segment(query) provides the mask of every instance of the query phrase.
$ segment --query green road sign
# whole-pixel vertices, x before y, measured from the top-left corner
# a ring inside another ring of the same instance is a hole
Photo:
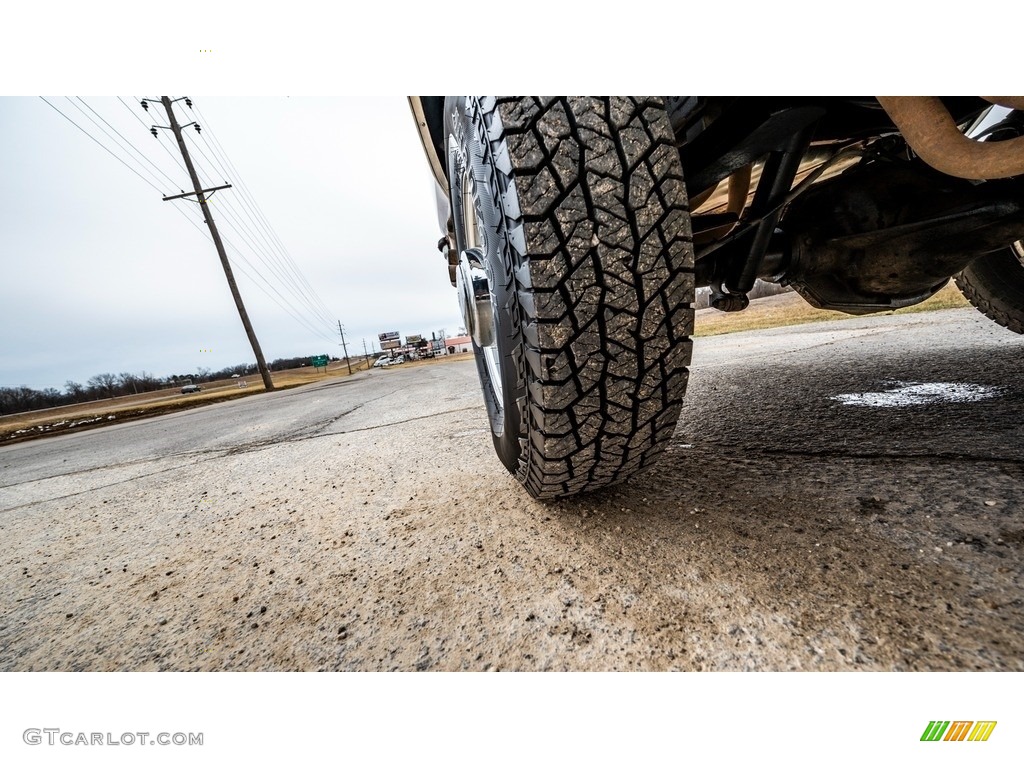
[[[326,368],[329,360],[328,356],[324,355],[317,356],[311,357],[310,361],[312,366],[317,367],[322,367]]]

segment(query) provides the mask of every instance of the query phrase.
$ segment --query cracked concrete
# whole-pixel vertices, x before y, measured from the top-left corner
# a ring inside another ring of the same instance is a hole
[[[550,504],[530,500],[494,457],[472,361],[368,372],[338,385],[313,386],[82,433],[0,448],[0,669],[7,670],[959,670],[1024,670],[1024,394],[1017,380],[1024,341],[968,310],[862,319],[697,340],[690,388],[679,429],[658,467],[626,485]],[[947,382],[1003,387],[991,399],[876,409],[846,406],[830,398],[839,393],[878,391],[885,381]]]

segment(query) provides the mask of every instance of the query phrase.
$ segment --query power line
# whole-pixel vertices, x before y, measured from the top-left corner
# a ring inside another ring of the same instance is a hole
[[[225,161],[230,165],[233,172],[232,176],[240,193],[238,198],[242,212],[253,225],[252,229],[245,227],[254,240],[260,240],[267,246],[266,253],[277,267],[266,260],[260,259],[285,283],[292,284],[291,292],[328,326],[333,326],[333,321],[324,303],[311,287],[293,261],[291,266],[275,252],[282,249],[279,238],[277,247],[268,237],[266,226],[259,223],[253,216],[253,208],[255,201],[237,170],[223,152],[219,154],[203,133],[199,133],[212,155],[220,160],[220,165],[213,161],[202,149],[195,138],[191,136],[191,143],[206,161],[225,176],[229,175],[225,169]],[[236,227],[242,228],[241,216],[231,204],[225,201],[225,207],[237,216]],[[206,132],[213,133],[207,123]],[[199,113],[193,105],[193,110]],[[218,146],[218,141],[213,137]]]
[[[77,123],[52,104],[45,98],[40,96],[41,100],[57,112],[107,152],[119,162],[157,192],[158,194],[163,195],[163,192],[129,165]]]
[[[193,135],[188,135],[187,138],[190,142],[192,146],[214,170],[218,171],[222,174],[222,178],[226,179],[229,174],[215,162],[211,161],[195,139]],[[201,132],[199,135],[202,136]]]
[[[226,198],[220,200],[216,210],[223,216],[222,220],[248,245],[252,252],[272,273],[277,279],[281,280],[281,276],[273,264],[261,255],[259,243],[254,242],[249,233],[236,218],[236,214]],[[315,308],[311,307],[301,294],[297,293],[282,281],[282,286],[290,291],[300,303],[304,304],[307,310],[313,311],[313,317],[318,317]]]
[[[245,206],[241,206],[242,213],[253,223],[253,229],[246,226],[242,220],[242,215],[237,211],[228,198],[217,201],[236,216],[235,221],[239,228],[244,227],[254,240],[260,240],[266,247],[265,253],[277,266],[266,261],[267,266],[273,270],[282,281],[290,282],[296,289],[296,296],[305,301],[310,301],[310,297],[287,271],[280,259],[274,252],[274,245],[267,239],[266,235],[260,232],[257,224]],[[214,164],[192,138],[191,143],[209,163]],[[324,317],[325,322],[333,326],[333,321],[328,317]],[[310,303],[310,309],[317,313],[317,308]],[[225,173],[222,176],[226,179],[229,174]]]
[[[180,158],[175,156],[171,151],[158,137],[158,144],[175,163],[180,170],[187,172]],[[122,103],[132,116],[134,116],[149,133],[151,127],[145,123],[137,114],[122,98],[118,96],[118,100]],[[139,101],[135,96],[135,101]]]
[[[66,97],[67,101],[80,112],[107,137],[118,150],[125,151],[125,147],[118,143],[116,139],[80,106],[73,101],[70,97]],[[165,183],[155,174],[147,168],[128,152],[124,155],[132,162],[138,165],[139,169],[160,185]],[[172,185],[173,181],[169,180]]]
[[[229,198],[225,197],[218,200],[217,208],[221,222],[231,229],[249,248],[254,256],[268,268],[275,278],[279,280],[282,287],[290,292],[300,304],[304,305],[307,312],[311,312],[314,320],[324,320],[310,304],[307,298],[289,286],[286,276],[282,277],[278,268],[261,253],[262,248],[258,242],[254,241],[252,234],[237,217],[237,213],[232,205],[228,202]],[[265,277],[251,261],[245,261],[269,286],[273,287],[270,280]],[[233,243],[234,250],[241,255],[243,250]],[[275,288],[272,289],[284,300],[289,300]]]
[[[259,258],[283,283],[291,285],[290,291],[315,315],[319,317],[326,325],[333,325],[329,310],[312,288],[294,263],[290,268],[288,262],[275,253],[281,246],[276,247],[267,237],[266,228],[261,226],[253,217],[250,201],[255,204],[251,194],[221,146],[221,155],[213,146],[201,132],[203,142],[217,160],[213,160],[204,152],[195,138],[189,134],[188,138],[195,149],[214,170],[220,172],[222,178],[226,178],[230,175],[226,169],[225,161],[234,171],[233,176],[237,179],[236,188],[241,186],[239,197],[242,212],[254,226],[250,230],[242,221],[242,216],[225,198],[223,210],[226,216],[229,210],[234,216],[233,221],[237,232],[241,235],[243,226],[252,238],[249,242],[252,246],[254,241],[262,241],[266,247],[265,253],[270,260]],[[190,106],[202,120],[206,120],[196,107]],[[207,132],[212,134],[212,130],[207,123]],[[301,282],[297,282],[293,274],[297,276]],[[206,178],[213,178],[209,173]],[[213,137],[219,147],[219,142]]]
[[[334,344],[333,336],[318,329],[300,316],[295,314],[298,310],[293,306],[276,290],[271,282],[265,277],[247,260],[239,249],[233,243],[229,246],[237,253],[239,258],[255,273],[255,276],[239,264],[234,259],[232,260],[253,284],[257,288],[292,317],[295,320],[307,330],[325,340]],[[164,193],[148,179],[142,175],[117,154],[74,120],[45,98],[40,96],[40,99],[78,129],[110,155],[149,186],[156,192],[162,196]],[[209,240],[212,242],[212,238],[208,234],[204,233],[201,227],[187,215],[185,211],[179,207],[175,206],[175,210],[182,214],[188,222]],[[259,280],[262,280],[269,288],[277,293],[287,304],[283,304],[265,288],[260,284]],[[115,141],[114,146],[123,151],[126,149]],[[107,132],[103,131],[106,136],[113,141],[113,137]],[[128,140],[121,136],[126,143],[131,144]],[[75,105],[81,111],[89,117],[81,108]],[[103,130],[94,120],[91,121]],[[135,161],[129,154],[128,159]],[[96,115],[103,119],[100,115],[93,110]],[[333,333],[333,322],[331,326]],[[109,126],[116,131],[113,126]]]
[[[333,343],[333,337],[325,335],[310,325],[299,316],[292,312],[290,308],[279,301],[265,288],[256,279],[243,265],[234,259],[231,259],[232,263],[251,281],[253,286],[257,288],[307,330]],[[205,238],[212,243],[212,237],[203,230],[202,226],[188,216],[184,209],[176,207],[174,208]],[[263,281],[270,285],[249,262],[245,259],[234,245],[225,240],[226,244],[230,246],[244,263],[249,265]]]
[[[166,95],[160,98],[188,171],[195,195],[199,203],[208,226],[232,296],[255,357],[266,391],[275,390],[272,378],[234,278],[232,269],[214,220],[208,206],[206,194],[215,190],[204,189],[193,166],[174,111],[172,100]]]
[[[173,186],[175,181],[154,163],[128,140],[101,115],[80,97],[75,97],[98,117],[120,137],[124,143],[128,145],[132,150],[161,174]]]
[[[300,312],[299,308],[294,306],[259,270],[255,265],[247,259],[242,251],[231,241],[226,238],[223,238],[226,245],[230,247],[245,264],[249,266],[264,283],[296,312]],[[326,335],[321,331],[316,329],[310,322],[295,315],[290,312],[290,314],[305,325],[307,329],[322,336]],[[327,336],[327,338],[333,341],[333,337]],[[279,303],[279,306],[285,307]]]
[[[234,212],[234,208],[230,205],[229,198],[218,199],[218,202],[223,202],[226,206],[219,209],[233,224],[233,228],[240,237],[253,249],[253,253],[273,272],[275,277],[281,281],[283,286],[287,288],[290,281],[294,286],[294,280],[290,279],[286,272],[282,273],[279,267],[277,269],[273,263],[263,258],[260,254],[258,245],[247,238],[240,223],[235,220],[234,216],[229,215],[229,211]],[[265,277],[254,264],[246,259],[245,261],[261,280],[284,300],[288,301],[273,285],[271,281]],[[293,290],[292,292],[300,302],[307,305],[307,310],[312,312],[314,317],[320,315],[316,307],[311,304],[308,299],[301,294],[301,291],[297,292]],[[245,258],[241,250],[236,245],[232,244],[232,247],[241,258]],[[332,322],[321,316],[320,318],[325,324],[333,328]],[[144,128],[146,125],[133,111],[132,113]],[[211,161],[200,148],[200,152],[209,164]],[[204,171],[204,175],[207,179],[214,178]],[[300,310],[289,302],[289,306],[298,311]],[[127,104],[121,99],[122,104],[131,111]],[[198,163],[193,163],[197,171],[202,169],[197,166]],[[172,179],[169,179],[173,185],[177,186]],[[181,166],[180,160],[177,165]],[[311,327],[307,323],[307,328]],[[257,282],[258,287],[262,288]],[[251,275],[248,276],[253,279]]]
[[[253,225],[257,233],[262,229],[260,236],[269,247],[269,252],[283,251],[285,258],[276,255],[272,257],[280,263],[284,273],[281,279],[286,279],[294,285],[299,293],[303,295],[310,304],[310,308],[328,324],[333,325],[329,310],[313,289],[293,261],[290,267],[287,260],[288,256],[278,237],[276,246],[268,237],[268,230],[269,222],[263,217],[264,224],[260,224],[253,217],[254,206],[258,208],[250,192],[238,173],[225,154],[219,155],[203,134],[199,133],[210,152],[222,162],[226,161],[234,171],[233,175],[240,189],[239,199],[242,204],[242,209]],[[192,143],[208,162],[212,163],[202,151],[193,136]],[[304,289],[295,278],[288,275],[289,271],[297,277],[305,285]],[[214,142],[219,146],[219,142],[212,134],[212,130],[208,129]],[[319,302],[319,308],[315,305]]]
[[[220,149],[220,154],[227,166],[231,168],[238,184],[243,191],[242,199],[248,198],[278,245],[297,276],[306,286],[325,313],[325,319],[329,319],[331,314],[329,310],[303,274],[271,225],[262,210],[256,202],[247,186],[234,166],[216,135],[207,125],[211,145],[204,135],[203,139],[213,153],[217,154],[215,149]],[[193,107],[197,115],[207,124],[206,118],[198,107]]]

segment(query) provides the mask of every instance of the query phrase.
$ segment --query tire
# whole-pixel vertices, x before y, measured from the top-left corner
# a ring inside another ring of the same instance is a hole
[[[589,491],[625,480],[654,461],[673,434],[686,386],[693,324],[694,264],[689,212],[680,159],[663,102],[657,99],[459,97],[446,99],[445,115],[448,168],[456,244],[461,258],[458,281],[498,457],[535,498],[551,498]]]
[[[956,284],[970,303],[982,313],[999,324],[1019,334],[1024,334],[1024,244],[1019,242],[1008,248],[984,255],[976,259],[955,277]]]

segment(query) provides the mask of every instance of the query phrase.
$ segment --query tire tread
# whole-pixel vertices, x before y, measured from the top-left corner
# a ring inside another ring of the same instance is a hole
[[[953,278],[963,295],[977,310],[998,324],[1018,334],[1024,334],[1024,266],[1012,249],[1007,249],[980,257]]]
[[[503,196],[514,190],[517,206],[505,206],[509,235],[515,260],[513,271],[523,345],[522,374],[530,397],[517,476],[535,498],[557,497],[615,484],[652,463],[672,436],[686,388],[693,322],[693,251],[687,198],[680,161],[663,103],[659,99],[501,98],[492,103],[480,102],[493,157],[507,155],[511,173],[494,166]]]

